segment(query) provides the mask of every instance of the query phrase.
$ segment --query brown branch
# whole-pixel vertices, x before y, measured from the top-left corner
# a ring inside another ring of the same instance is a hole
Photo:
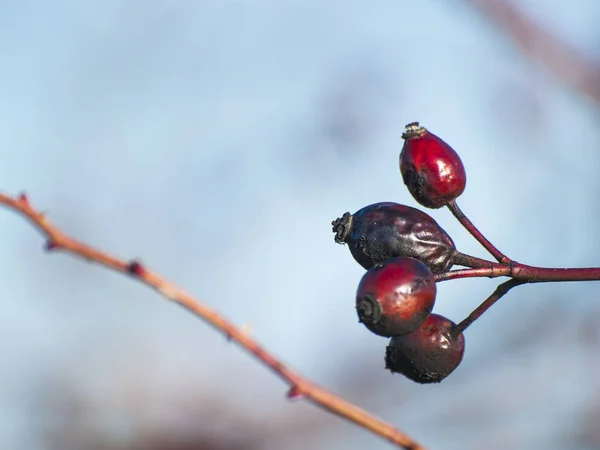
[[[236,342],[290,385],[287,397],[294,398],[305,397],[318,406],[362,427],[400,447],[410,450],[424,450],[426,449],[401,431],[310,381],[287,367],[277,358],[262,347],[244,331],[239,329],[215,311],[201,303],[192,296],[136,261],[126,262],[69,237],[52,224],[44,215],[32,207],[24,194],[14,198],[0,193],[0,203],[26,217],[38,231],[47,238],[46,249],[50,251],[65,251],[119,272],[131,275],[147,286],[152,287],[168,299],[177,303],[221,332],[229,339]]]
[[[584,95],[594,102],[596,106],[600,106],[600,64],[588,58],[579,51],[556,37],[547,29],[536,23],[508,0],[467,0],[485,17],[496,24],[500,28],[512,39],[526,56],[533,60],[539,60],[558,80]]]

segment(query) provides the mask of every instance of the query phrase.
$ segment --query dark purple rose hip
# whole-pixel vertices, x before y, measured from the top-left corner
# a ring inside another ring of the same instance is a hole
[[[411,207],[390,202],[382,202],[367,206],[352,214],[346,213],[341,217],[332,222],[336,242],[348,245],[352,255],[357,262],[366,269],[396,257],[408,257],[420,260],[435,274],[445,272],[453,265],[456,252],[454,242],[432,217],[421,211]]]

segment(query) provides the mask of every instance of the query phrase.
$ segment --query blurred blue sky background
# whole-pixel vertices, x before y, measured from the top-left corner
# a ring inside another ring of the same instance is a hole
[[[353,297],[362,272],[345,247],[334,245],[330,222],[342,214],[382,200],[416,205],[402,184],[397,163],[404,124],[417,120],[460,152],[468,174],[467,189],[458,203],[499,249],[521,262],[548,266],[598,265],[600,132],[597,103],[560,82],[540,64],[527,57],[467,1],[215,1],[0,2],[0,190],[13,194],[22,190],[67,233],[124,258],[138,257],[239,324],[250,323],[257,339],[297,370],[402,429],[432,449],[599,449],[600,387],[597,382],[600,308],[598,283],[525,286],[513,291],[468,331],[466,358],[454,374],[439,386],[419,386],[383,370],[384,341],[357,324]],[[43,254],[42,241],[20,217],[3,210],[0,261],[2,312],[0,316],[0,449],[138,449],[139,437],[149,431],[180,437],[206,432],[226,441],[237,433],[244,439],[230,448],[291,449],[310,448],[385,449],[388,443],[301,402],[287,403],[284,384],[205,324],[131,280],[66,256]],[[590,0],[518,1],[518,5],[537,22],[592,58],[600,57],[599,4]],[[440,285],[436,310],[458,322],[494,289],[496,280],[459,280]],[[429,212],[453,237],[461,251],[487,257],[445,209]]]

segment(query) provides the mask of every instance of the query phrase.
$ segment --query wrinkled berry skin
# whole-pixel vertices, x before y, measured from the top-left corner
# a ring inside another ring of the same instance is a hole
[[[416,382],[423,384],[440,382],[453,372],[462,360],[465,346],[464,335],[456,330],[454,323],[445,317],[432,313],[423,324],[414,332],[404,336],[392,338],[386,349],[385,361],[387,369],[394,373],[399,373]]]
[[[466,185],[466,174],[462,161],[456,152],[444,141],[423,127],[419,127],[418,121],[406,126],[406,130],[402,136],[405,141],[400,156],[400,170],[405,184],[416,201],[427,208],[439,208],[454,200],[463,193]]]
[[[375,334],[386,337],[403,336],[416,330],[427,318],[434,306],[436,295],[436,286],[433,274],[427,266],[420,261],[412,258],[393,258],[368,270],[362,278],[357,289],[356,306],[359,321]]]
[[[367,206],[352,214],[346,213],[341,217],[332,222],[336,242],[348,244],[351,254],[360,265],[368,269],[389,259],[397,257],[409,257],[418,259],[428,266],[434,274],[446,272],[453,264],[454,257],[456,253],[455,245],[449,235],[441,228],[433,218],[421,211],[411,207],[389,202],[382,202]]]

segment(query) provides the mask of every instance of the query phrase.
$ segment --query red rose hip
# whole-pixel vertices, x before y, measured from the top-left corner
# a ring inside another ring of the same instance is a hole
[[[356,300],[356,308],[359,319],[371,332],[384,337],[402,336],[415,330],[425,321],[434,306],[436,294],[436,286],[433,274],[425,264],[416,259],[400,257],[391,259],[368,270],[360,281],[357,291]]]
[[[414,122],[407,125],[402,137],[405,141],[400,156],[400,169],[404,182],[415,200],[425,207],[438,208],[444,206],[462,194],[466,185],[466,173],[460,157],[447,143],[437,136],[431,133],[425,127],[420,127],[418,122]]]
[[[431,314],[421,326],[414,332],[404,336],[392,338],[386,349],[385,361],[387,369],[394,373],[400,373],[418,383],[439,383],[454,371],[462,360],[465,346],[464,336],[452,321],[438,314]]]

